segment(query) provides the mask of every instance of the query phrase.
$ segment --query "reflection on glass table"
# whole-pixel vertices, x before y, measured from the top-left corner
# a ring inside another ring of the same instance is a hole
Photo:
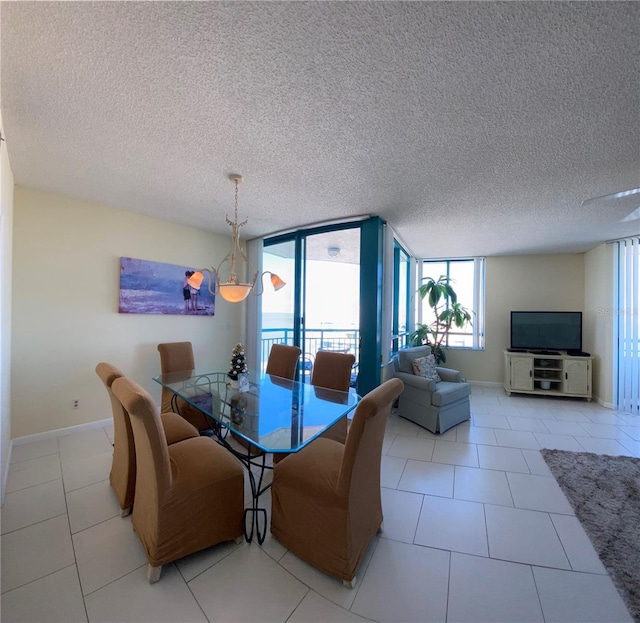
[[[266,464],[266,454],[271,453],[288,453],[297,452],[354,409],[360,399],[353,388],[348,392],[334,391],[269,375],[250,381],[248,391],[242,392],[232,387],[226,373],[191,370],[161,375],[153,379],[174,394],[174,408],[179,397],[199,409],[211,419],[213,430],[219,442],[240,459],[248,470],[253,499],[252,507],[245,512],[245,536],[248,542],[252,540],[255,527],[260,544],[266,535],[266,511],[258,506],[258,498],[271,484],[263,485],[264,470],[273,468]],[[231,444],[227,434],[231,431],[244,449]],[[247,529],[247,515],[252,512],[251,527]],[[258,482],[251,467],[259,467]],[[258,515],[263,517],[263,530],[258,525]]]

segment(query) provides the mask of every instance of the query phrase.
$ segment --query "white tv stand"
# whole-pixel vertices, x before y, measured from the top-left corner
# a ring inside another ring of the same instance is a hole
[[[592,368],[593,356],[575,356],[569,355],[564,351],[555,351],[560,354],[546,354],[538,352],[516,352],[504,351],[505,365],[504,387],[508,396],[513,392],[522,393],[586,398],[589,402],[592,398]]]

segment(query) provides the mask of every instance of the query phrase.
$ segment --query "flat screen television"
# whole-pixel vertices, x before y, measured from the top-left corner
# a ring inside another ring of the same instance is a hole
[[[550,311],[511,311],[511,325],[510,338],[511,348],[527,350],[582,351],[582,312]]]

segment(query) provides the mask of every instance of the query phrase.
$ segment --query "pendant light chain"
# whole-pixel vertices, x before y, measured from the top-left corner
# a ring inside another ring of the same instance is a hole
[[[239,182],[237,178],[234,180],[235,184],[235,204],[234,215],[234,219],[237,223],[238,217],[238,186]]]
[[[248,266],[248,261],[240,245],[239,232],[240,228],[244,226],[249,221],[246,218],[242,223],[238,223],[238,185],[242,178],[238,176],[234,176],[232,179],[235,185],[234,222],[229,221],[228,215],[226,219],[232,230],[232,247],[229,258],[230,264],[230,271],[229,282],[232,283],[238,284],[238,279],[236,273],[236,253],[238,251]]]

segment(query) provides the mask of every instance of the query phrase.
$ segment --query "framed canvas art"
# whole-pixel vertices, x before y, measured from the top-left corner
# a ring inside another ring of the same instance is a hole
[[[119,313],[152,314],[166,314],[212,316],[215,312],[215,296],[210,293],[205,279],[200,289],[191,288],[186,280],[196,269],[189,267],[125,257],[120,257],[120,288]],[[214,290],[215,284],[211,283]]]

